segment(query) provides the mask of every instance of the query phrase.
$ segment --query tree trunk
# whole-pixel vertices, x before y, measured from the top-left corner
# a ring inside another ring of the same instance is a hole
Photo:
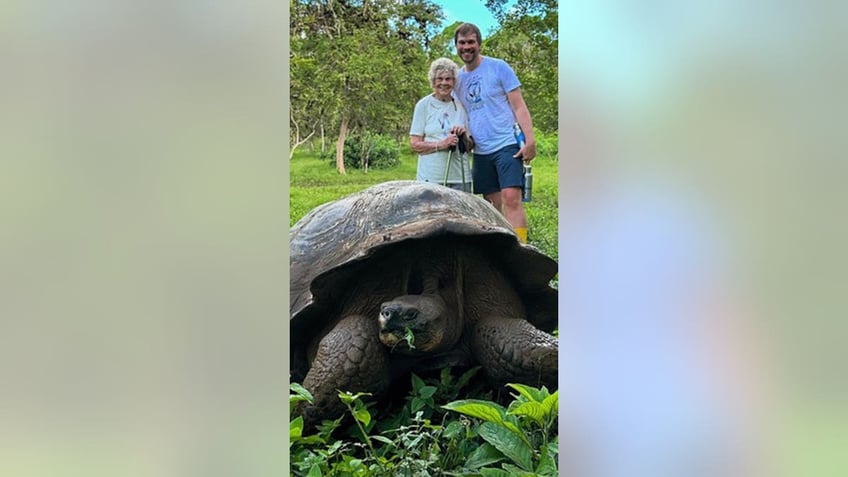
[[[336,148],[336,164],[337,170],[341,175],[346,175],[344,164],[344,146],[345,138],[347,133],[348,125],[348,119],[345,115],[342,118],[339,135]]]
[[[314,135],[315,131],[314,127],[308,136],[301,141],[300,136],[299,126],[294,117],[293,112],[291,115],[291,122],[294,126],[294,139],[290,147],[290,151],[289,160],[294,156],[295,149],[310,139]]]
[[[314,135],[315,131],[313,130],[307,137],[302,140],[299,140],[291,146],[291,148],[289,158],[290,160],[293,156],[296,148],[306,142]]]

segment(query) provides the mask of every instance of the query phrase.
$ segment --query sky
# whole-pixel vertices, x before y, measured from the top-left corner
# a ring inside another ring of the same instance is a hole
[[[491,13],[485,6],[485,0],[434,0],[434,3],[441,6],[446,17],[444,25],[448,25],[456,21],[463,21],[473,23],[479,27],[485,38],[491,29],[497,26],[497,21]],[[508,4],[514,3],[511,0]]]

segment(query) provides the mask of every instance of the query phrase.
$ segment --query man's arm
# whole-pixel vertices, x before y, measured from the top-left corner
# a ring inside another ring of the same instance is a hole
[[[522,157],[525,162],[531,161],[536,155],[536,142],[533,130],[531,115],[523,98],[520,87],[514,89],[508,93],[507,97],[518,123],[524,133],[525,139],[525,146],[519,150],[515,157]]]

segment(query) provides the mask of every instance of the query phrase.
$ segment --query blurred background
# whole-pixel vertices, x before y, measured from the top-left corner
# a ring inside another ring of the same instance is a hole
[[[286,383],[287,235],[287,5],[264,2],[96,1],[47,2],[38,0],[0,3],[0,96],[0,282],[0,355],[0,475],[266,475],[286,472],[283,453],[287,414]]]
[[[848,379],[844,341],[848,338],[846,279],[848,224],[844,216],[848,202],[845,122],[841,118],[846,102],[848,4],[826,1],[678,2],[659,0],[639,3],[615,1],[560,5],[560,206],[560,264],[561,316],[570,304],[565,276],[580,270],[565,257],[568,235],[584,237],[587,222],[566,214],[596,210],[567,195],[615,197],[618,217],[639,218],[634,233],[616,243],[618,253],[641,257],[656,251],[638,242],[648,232],[667,226],[672,215],[687,232],[669,240],[665,258],[683,248],[680,241],[697,237],[688,252],[698,251],[704,262],[696,266],[725,296],[725,328],[734,346],[712,345],[705,351],[714,367],[722,363],[724,374],[749,373],[726,392],[742,408],[762,413],[748,423],[768,452],[773,468],[767,475],[845,475],[848,461],[842,449],[848,438]],[[646,288],[645,279],[666,285],[657,261],[646,261],[644,273],[627,285]],[[696,381],[709,382],[708,372],[692,368]],[[662,296],[672,302],[674,287],[669,285]],[[617,262],[616,276],[631,270]],[[627,294],[606,292],[606,298]],[[657,326],[661,337],[668,328]]]

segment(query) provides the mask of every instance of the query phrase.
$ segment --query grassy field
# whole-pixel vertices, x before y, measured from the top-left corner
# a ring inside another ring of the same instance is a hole
[[[290,162],[290,225],[292,226],[311,209],[322,204],[361,190],[378,183],[393,180],[414,180],[418,158],[406,147],[402,145],[401,166],[387,170],[370,170],[366,173],[357,169],[348,169],[346,175],[340,175],[331,164],[329,159],[321,158],[319,152],[312,152],[305,148],[298,149]],[[555,157],[540,155],[532,162],[534,179],[533,200],[525,205],[529,223],[529,242],[554,259],[558,258],[557,249],[558,232],[557,223],[557,177],[558,165]]]

